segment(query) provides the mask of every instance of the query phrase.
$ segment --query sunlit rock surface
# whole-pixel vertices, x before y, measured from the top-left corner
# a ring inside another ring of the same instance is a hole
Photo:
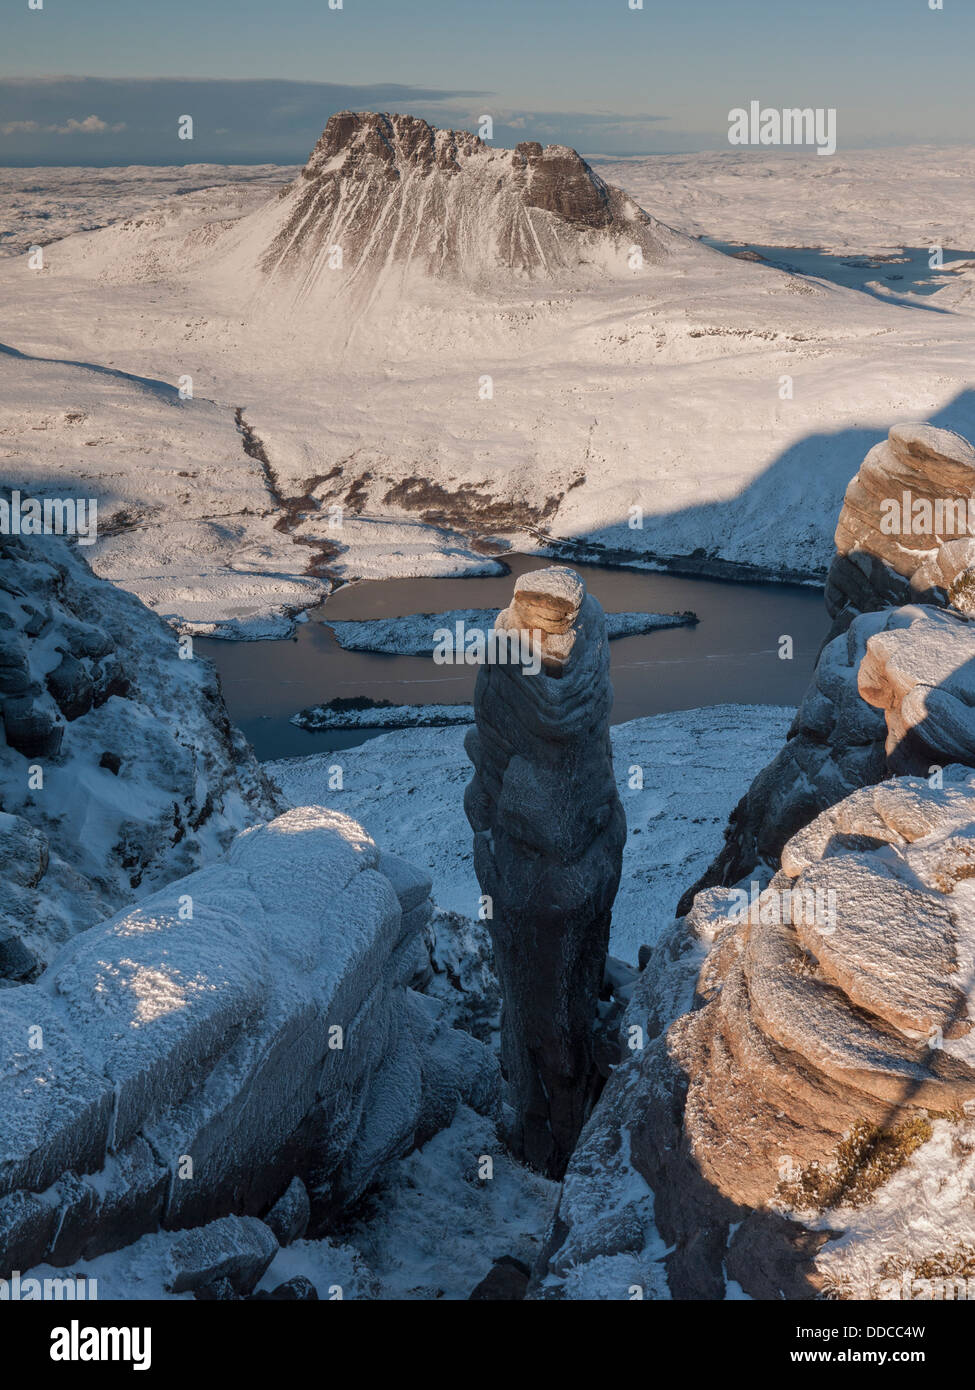
[[[952,765],[937,790],[921,779],[898,778],[855,792],[790,840],[771,886],[748,907],[730,889],[708,888],[650,957],[624,1023],[624,1039],[636,1027],[640,1044],[610,1079],[569,1166],[560,1208],[533,1286],[536,1297],[578,1297],[597,1278],[608,1297],[626,1298],[633,1283],[681,1298],[726,1298],[732,1283],[756,1298],[815,1298],[825,1284],[816,1256],[854,1220],[850,1209],[868,1198],[929,1139],[935,1119],[961,1125],[975,1098],[975,1066],[971,1006],[975,903],[970,883],[975,841],[975,773]]]
[[[835,535],[836,552],[827,579],[826,602],[836,630],[846,626],[857,613],[916,602],[949,604],[961,577],[975,562],[975,540],[968,535],[968,501],[975,498],[975,448],[958,434],[924,424],[904,424],[892,426],[887,440],[871,449],[846,492]]]

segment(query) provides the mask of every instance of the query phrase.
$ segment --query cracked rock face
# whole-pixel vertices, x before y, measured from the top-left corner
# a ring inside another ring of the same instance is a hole
[[[475,695],[476,726],[464,743],[476,771],[465,795],[465,810],[474,831],[474,865],[483,893],[491,899],[490,928],[503,997],[502,1058],[515,1115],[513,1145],[530,1165],[559,1177],[592,1104],[598,1081],[593,1056],[593,1029],[607,948],[612,905],[619,882],[626,821],[613,778],[608,723],[612,699],[605,616],[573,571],[557,566],[520,578],[512,602],[497,618],[498,630],[534,632],[541,648],[541,671],[534,675],[513,664],[486,665],[479,671]]]
[[[975,929],[975,901],[969,881],[975,859],[975,773],[952,765],[938,790],[920,778],[896,778],[856,792],[818,817],[784,847],[781,871],[749,911],[727,889],[707,889],[668,939],[655,948],[623,1024],[642,1026],[648,1043],[613,1073],[570,1164],[560,1210],[536,1282],[536,1296],[551,1296],[580,1278],[579,1263],[607,1259],[622,1279],[652,1279],[645,1194],[651,1191],[657,1231],[668,1247],[667,1280],[673,1297],[724,1298],[726,1275],[753,1297],[814,1297],[824,1282],[815,1257],[850,1221],[845,1203],[883,1135],[894,1135],[943,1115],[952,1124],[975,1099],[975,1057],[969,996]],[[850,1173],[843,1170],[843,1146],[855,1134],[871,1134]],[[811,1173],[830,1200],[815,1204],[804,1181]],[[684,1004],[693,988],[689,1009],[668,1028],[660,1022]]]

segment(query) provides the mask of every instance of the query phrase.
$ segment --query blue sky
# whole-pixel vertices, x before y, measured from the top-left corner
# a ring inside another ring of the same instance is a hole
[[[642,10],[629,9],[630,0],[344,0],[340,11],[323,0],[47,0],[33,11],[26,0],[3,0],[0,70],[0,163],[154,163],[302,161],[331,113],[345,106],[411,111],[442,125],[471,126],[484,112],[493,115],[497,144],[528,138],[569,143],[590,154],[727,148],[728,111],[756,99],[768,106],[836,107],[840,149],[887,143],[975,141],[975,86],[970,78],[975,36],[974,0],[945,0],[941,11],[920,0],[645,0]],[[194,116],[194,141],[177,140],[178,117]]]

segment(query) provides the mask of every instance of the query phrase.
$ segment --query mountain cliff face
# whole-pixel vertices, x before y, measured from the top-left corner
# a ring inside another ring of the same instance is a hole
[[[57,537],[0,537],[0,868],[6,887],[0,913],[0,983],[33,978],[64,941],[133,900],[219,856],[241,829],[275,814],[275,798],[248,745],[229,720],[215,672],[207,661],[181,658],[179,640],[168,625],[129,594],[94,576],[78,551]]]

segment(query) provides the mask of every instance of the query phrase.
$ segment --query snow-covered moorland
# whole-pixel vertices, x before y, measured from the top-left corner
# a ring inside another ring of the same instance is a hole
[[[842,151],[828,158],[810,158],[807,152],[733,149],[715,152],[615,159],[608,157],[591,161],[604,178],[625,188],[642,206],[653,207],[661,219],[693,235],[790,247],[809,246],[862,255],[910,246],[939,246],[946,250],[973,251],[975,148],[916,146]]]
[[[321,598],[330,577],[470,573],[487,562],[475,538],[494,535],[529,549],[543,536],[597,539],[612,548],[674,557],[700,552],[778,573],[822,574],[843,487],[867,449],[896,419],[917,418],[966,430],[975,319],[955,276],[923,303],[886,303],[856,291],[720,255],[684,232],[835,243],[804,215],[829,185],[846,249],[938,240],[964,251],[970,206],[964,153],[910,156],[938,197],[907,199],[897,150],[823,160],[729,154],[687,157],[673,165],[669,200],[661,192],[671,161],[622,162],[602,170],[637,195],[617,193],[567,152],[511,153],[450,133],[405,128],[387,143],[399,180],[366,147],[363,129],[336,118],[299,179],[258,207],[262,179],[193,189],[147,213],[144,201],[167,186],[160,171],[122,182],[112,224],[46,245],[40,270],[21,252],[0,264],[6,315],[0,374],[2,473],[41,492],[80,484],[98,496],[103,527],[93,564],[175,622],[228,636],[261,635]],[[552,179],[572,190],[571,221],[550,209]],[[103,188],[92,190],[90,222],[108,220]],[[49,202],[57,171],[46,171],[42,194]]]

